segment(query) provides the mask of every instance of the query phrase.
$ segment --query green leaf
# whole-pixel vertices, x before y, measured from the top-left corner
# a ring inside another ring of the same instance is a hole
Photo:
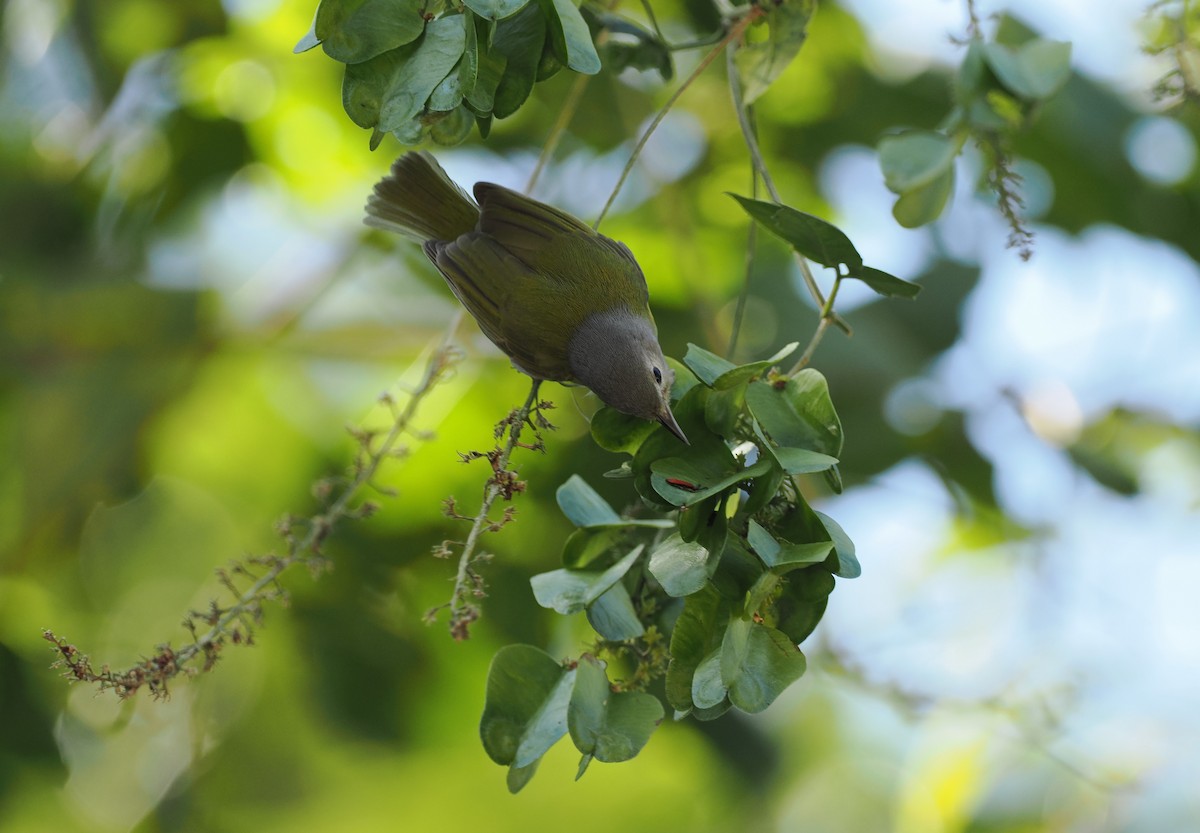
[[[585,527],[620,524],[621,520],[619,516],[600,495],[577,474],[570,477],[556,492],[556,500],[564,515],[577,527]]]
[[[566,569],[560,569],[533,576],[530,581],[535,598],[540,605],[566,615],[578,612],[595,601],[625,575],[643,550],[643,545],[638,545],[623,558],[603,572]]]
[[[627,67],[642,70],[656,70],[664,81],[669,81],[673,76],[673,67],[670,49],[656,35],[629,21],[616,15],[605,12],[594,14],[598,26],[611,34],[601,48],[605,57],[603,64],[612,74],[618,74]],[[629,37],[624,40],[621,35]]]
[[[451,71],[434,89],[430,95],[427,104],[429,110],[436,112],[449,112],[458,108],[462,102],[463,96],[461,67],[466,59],[465,55],[458,61],[458,71]]]
[[[386,52],[368,61],[347,65],[343,89],[343,104],[350,118],[360,126],[386,132],[398,131],[409,125],[424,108],[429,97],[455,67],[463,53],[465,38],[462,14],[442,17],[429,24],[423,37],[415,43]]]
[[[567,731],[567,710],[574,684],[575,671],[567,669],[543,651],[530,645],[511,645],[500,649],[492,660],[488,675],[485,705],[480,727],[481,738],[486,752],[497,763],[523,769],[533,764]]]
[[[451,147],[459,144],[466,139],[475,123],[471,113],[465,107],[459,106],[445,117],[433,123],[430,128],[430,139],[438,145]]]
[[[806,368],[787,380],[782,389],[761,381],[752,383],[747,389],[747,404],[751,413],[761,426],[779,446],[805,449],[836,457],[840,456],[843,440],[842,425],[830,399],[827,381],[817,370]]]
[[[801,567],[824,562],[835,547],[831,541],[814,542],[797,544],[778,540],[756,522],[750,519],[748,529],[748,542],[763,562],[773,573],[780,575]]]
[[[787,242],[808,259],[827,267],[836,268],[844,264],[850,272],[860,269],[863,264],[861,256],[846,235],[839,229],[826,221],[784,205],[746,198],[735,194],[730,194],[752,218],[769,231]]]
[[[693,708],[692,694],[693,678],[697,667],[706,655],[719,644],[730,607],[711,583],[685,599],[684,607],[672,630],[670,646],[670,662],[667,673],[666,688],[667,699],[673,708],[685,712]]]
[[[493,42],[493,50],[504,57],[506,62],[504,73],[496,89],[493,104],[493,113],[496,118],[505,118],[516,112],[527,100],[535,83],[537,69],[546,39],[546,20],[538,3],[531,3],[523,7],[519,13],[501,20],[496,26]]]
[[[744,44],[739,47],[733,57],[740,76],[745,104],[753,104],[783,72],[797,55],[806,38],[806,28],[815,8],[815,0],[786,0],[777,4],[769,4],[766,22],[769,27],[767,40]]]
[[[745,387],[741,386],[725,390],[712,390],[707,399],[705,410],[705,420],[708,427],[713,433],[725,437],[732,438],[738,419],[744,408]]]
[[[494,23],[484,18],[468,14],[469,19],[466,26],[466,43],[464,49],[464,60],[473,55],[473,62],[476,71],[474,82],[469,88],[464,85],[464,96],[468,105],[477,116],[488,116],[492,111],[495,93],[503,75],[507,60],[505,56],[494,49],[490,43]]]
[[[559,59],[571,69],[584,74],[597,74],[601,68],[601,63],[586,23],[572,0],[539,0],[548,25],[550,40]]]
[[[696,376],[700,380],[711,387],[719,377],[728,372],[734,370],[737,366],[727,360],[708,351],[690,342],[684,358],[684,363]]]
[[[316,33],[316,14],[314,14],[314,19],[307,33],[298,41],[293,50],[293,54],[300,54],[314,48],[322,42]]]
[[[606,406],[601,408],[594,414],[591,425],[591,434],[596,443],[602,448],[609,451],[634,454],[648,436],[661,426],[656,423],[626,414]]]
[[[884,296],[911,299],[915,298],[921,291],[921,285],[907,281],[875,268],[864,266],[849,274],[847,277],[860,280],[877,293]]]
[[[594,630],[604,639],[615,641],[622,641],[642,636],[646,631],[638,618],[628,592],[623,583],[618,582],[586,608],[586,618]]]
[[[575,530],[567,539],[564,545],[562,559],[565,567],[579,569],[599,560],[622,541],[627,534],[623,527],[607,527],[583,528]]]
[[[838,459],[828,455],[803,449],[786,447],[775,448],[768,445],[768,450],[776,459],[784,471],[790,475],[813,473],[825,471],[838,463]]]
[[[524,8],[531,0],[463,0],[466,6],[476,14],[484,18],[495,21],[507,18]]]
[[[928,185],[950,170],[962,145],[939,132],[924,130],[910,130],[897,134],[883,137],[878,144],[878,157],[885,179],[885,184],[893,193],[902,194]]]
[[[737,366],[723,373],[709,385],[716,390],[726,390],[731,389],[749,381],[754,377],[759,376],[791,354],[798,348],[800,342],[790,342],[770,358]]]
[[[828,598],[835,586],[835,579],[828,571],[821,569],[793,571],[782,582],[782,587],[767,623],[782,631],[794,645],[800,643],[810,635],[823,616],[827,606]]]
[[[722,680],[721,669],[721,648],[718,647],[702,660],[696,667],[692,681],[691,698],[696,708],[703,709],[715,707],[724,701],[728,694],[728,689]]]
[[[424,3],[419,0],[321,0],[313,25],[313,34],[331,58],[346,64],[358,64],[416,40],[425,28],[426,22],[422,14]]]
[[[594,657],[585,654],[579,661],[568,713],[568,726],[573,742],[585,756],[578,775],[583,773],[587,761],[593,758],[602,762],[620,762],[636,757],[664,716],[662,706],[656,698],[643,692],[613,692],[603,667]]]
[[[984,44],[982,48],[984,59],[1000,81],[1010,92],[1025,99],[1042,100],[1049,98],[1065,84],[1070,74],[1071,44],[1036,37],[1016,48],[997,43]]]
[[[836,554],[838,565],[835,575],[845,578],[855,578],[861,576],[861,567],[856,555],[854,544],[844,530],[834,519],[823,513],[814,510],[814,514],[820,521],[831,538]]]
[[[900,196],[893,208],[892,213],[899,224],[906,228],[915,228],[933,221],[939,217],[948,202],[954,187],[954,169],[950,168],[941,176],[926,186],[909,191]]]
[[[511,794],[515,794],[525,787],[535,774],[540,763],[541,758],[524,767],[510,766],[506,776],[506,785]]]
[[[675,374],[675,380],[671,392],[671,401],[675,402],[681,399],[694,387],[699,384],[699,380],[687,366],[672,357],[665,357],[668,365]]]
[[[760,460],[750,467],[742,467],[725,448],[725,455],[732,465],[715,455],[661,458],[651,464],[651,482],[656,492],[675,506],[690,506],[721,492],[744,480],[749,480],[767,473],[770,469],[770,461]]]
[[[790,685],[802,676],[806,668],[805,657],[785,634],[778,630],[740,618],[734,618],[729,622],[720,652],[720,678],[728,690],[728,696],[733,705],[746,712],[755,713],[763,711]]]
[[[709,551],[699,543],[684,541],[677,532],[660,543],[650,555],[648,569],[668,595],[679,598],[689,596],[698,591],[706,584],[709,574]]]

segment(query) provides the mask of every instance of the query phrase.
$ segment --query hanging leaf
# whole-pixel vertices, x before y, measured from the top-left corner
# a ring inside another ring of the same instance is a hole
[[[321,0],[313,25],[313,37],[320,42],[327,55],[342,63],[357,64],[414,41],[421,35],[426,25],[423,0]],[[306,38],[297,45],[297,50],[310,39]]]
[[[533,576],[530,581],[535,598],[542,607],[551,608],[564,615],[579,612],[595,601],[621,579],[641,554],[644,546],[638,545],[623,558],[604,571],[573,570],[564,568]]]
[[[730,194],[739,202],[747,213],[769,231],[787,242],[808,259],[827,267],[834,268],[844,265],[851,271],[861,268],[863,264],[861,256],[846,235],[835,226],[819,218],[784,205],[752,199]]]
[[[613,692],[600,661],[589,655],[583,655],[578,666],[568,712],[568,726],[573,742],[584,755],[576,778],[582,775],[591,759],[613,763],[629,760],[638,754],[664,716],[663,709],[657,698],[642,692]]]
[[[755,713],[765,710],[781,692],[802,676],[807,667],[804,656],[785,634],[778,630],[739,617],[729,621],[720,651],[720,677],[728,692],[728,696],[733,705],[746,712]]]
[[[686,598],[683,609],[673,628],[670,646],[671,659],[668,668],[666,684],[667,701],[677,710],[685,713],[694,707],[692,698],[693,678],[699,664],[719,643],[724,631],[724,620],[729,616],[729,606],[710,582],[696,592]]]
[[[490,20],[495,21],[507,18],[522,10],[531,0],[463,0],[466,6],[477,15]]]
[[[746,104],[753,104],[788,67],[801,49],[806,37],[806,27],[815,9],[815,0],[782,0],[782,2],[767,4],[768,12],[765,19],[769,31],[765,40],[745,43],[737,48],[734,59],[739,74],[743,97]]]
[[[505,118],[515,113],[528,98],[536,80],[538,66],[547,36],[545,17],[538,3],[531,3],[522,8],[518,13],[497,23],[492,45],[495,52],[504,57],[505,65],[503,76],[496,88],[493,103],[493,113],[496,118]]]
[[[842,426],[830,397],[826,380],[817,370],[806,368],[787,380],[781,388],[761,381],[752,383],[747,390],[747,402],[750,412],[778,446],[806,449],[837,458],[841,454],[843,439]]]
[[[584,74],[596,74],[601,69],[601,63],[592,40],[588,27],[575,3],[570,0],[538,0],[548,23],[550,41],[559,60],[571,69]]]
[[[645,629],[638,617],[628,592],[623,583],[618,582],[586,608],[586,618],[594,630],[604,639],[615,641],[622,641],[636,638],[645,634]]]
[[[1071,43],[1035,38],[1016,48],[997,43],[983,44],[982,51],[984,59],[1000,81],[1010,92],[1025,99],[1042,100],[1049,98],[1065,84],[1070,74]]]
[[[698,543],[684,541],[677,532],[666,539],[651,553],[648,569],[668,595],[678,598],[686,597],[700,590],[708,580],[710,555],[707,549]]]

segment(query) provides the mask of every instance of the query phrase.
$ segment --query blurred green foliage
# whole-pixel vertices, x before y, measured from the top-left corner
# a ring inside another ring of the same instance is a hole
[[[283,513],[312,511],[311,483],[344,467],[354,448],[341,425],[386,423],[375,395],[411,382],[453,306],[420,258],[360,229],[360,204],[398,146],[372,154],[341,107],[342,66],[317,54],[290,54],[312,19],[312,4],[264,0],[178,4],[151,0],[9,0],[0,56],[0,594],[0,830],[20,831],[381,829],[473,826],[496,831],[548,828],[658,830],[793,829],[819,817],[827,830],[922,829],[914,820],[936,818],[944,830],[1048,830],[1040,795],[987,814],[983,754],[947,729],[945,745],[897,764],[839,718],[843,702],[860,697],[835,655],[809,653],[825,672],[795,693],[787,720],[665,724],[632,765],[595,767],[576,785],[574,752],[552,748],[542,776],[514,801],[478,744],[488,662],[504,644],[544,645],[555,659],[577,652],[586,623],[537,609],[529,578],[557,567],[572,526],[555,505],[555,489],[579,473],[619,512],[637,503],[626,481],[602,479],[621,459],[592,442],[585,417],[595,405],[578,391],[553,390],[558,408],[546,455],[522,455],[518,522],[491,539],[483,623],[460,645],[420,619],[449,595],[449,566],[428,552],[460,531],[440,513],[444,496],[474,500],[486,473],[455,454],[489,446],[493,424],[524,395],[525,380],[466,330],[468,358],[423,409],[419,425],[436,433],[383,472],[399,493],[373,520],[342,526],[328,544],[331,574],[286,576],[291,606],[270,608],[254,648],[227,651],[216,672],[178,683],[169,701],[104,699],[60,680],[39,629],[51,626],[115,667],[134,662],[161,641],[181,642],[180,618],[218,593],[213,567],[280,546],[271,526]],[[914,279],[925,288],[915,304],[885,300],[852,310],[853,339],[831,331],[817,353],[848,439],[838,467],[849,489],[914,456],[932,460],[958,497],[963,542],[1025,535],[996,502],[991,469],[954,410],[940,410],[922,430],[895,431],[882,416],[889,391],[922,372],[960,337],[959,310],[977,271],[940,253]],[[644,197],[617,208],[604,230],[631,247],[646,271],[666,353],[682,357],[689,342],[724,351],[743,274],[747,218],[723,192],[749,194],[750,171],[718,66],[698,79],[679,106],[699,128],[658,153],[696,159],[678,176],[657,175],[653,160],[634,175]],[[789,206],[830,217],[818,166],[840,147],[870,145],[896,127],[933,130],[948,110],[950,72],[932,67],[899,80],[883,72],[856,18],[829,3],[811,19],[800,55],[755,104],[760,142]],[[1197,173],[1177,187],[1149,188],[1124,158],[1124,136],[1140,114],[1105,84],[1074,74],[1015,141],[1013,152],[1051,172],[1057,192],[1039,222],[1071,232],[1106,223],[1167,242],[1199,260]],[[594,77],[543,185],[599,208],[626,154],[627,141],[670,92],[658,51],[653,69]],[[749,274],[748,322],[733,361],[752,361],[811,334],[818,315],[793,279],[791,253],[774,240],[761,243]],[[1091,424],[1069,447],[1081,470],[1122,494],[1139,490],[1136,459],[1156,448],[1194,457],[1195,433],[1161,418],[1118,411]],[[535,85],[521,110],[491,126],[486,155],[461,159],[486,170],[537,154],[574,80],[564,71]],[[673,44],[710,36],[720,25],[709,2],[654,3]],[[1086,820],[1098,799],[1076,797],[1065,812]],[[691,50],[673,53],[678,77],[696,60]],[[648,32],[651,22],[631,3],[621,10]],[[1054,770],[1056,789],[1071,792],[1074,775]],[[1178,116],[1197,135],[1195,110]]]

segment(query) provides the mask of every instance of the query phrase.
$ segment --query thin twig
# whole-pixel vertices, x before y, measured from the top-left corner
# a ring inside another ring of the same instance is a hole
[[[469,637],[469,626],[478,616],[478,607],[468,598],[477,594],[478,586],[470,565],[477,559],[476,551],[480,535],[487,529],[496,527],[488,516],[494,504],[501,495],[512,496],[512,480],[507,466],[514,450],[521,445],[520,439],[523,428],[538,405],[537,396],[541,380],[534,379],[524,404],[508,418],[507,438],[493,464],[494,473],[485,486],[483,499],[479,510],[472,520],[472,525],[460,554],[454,586],[450,603],[450,630],[455,639],[461,641]]]
[[[833,305],[842,281],[842,276],[836,278],[830,293],[822,310],[818,324],[804,351],[788,373],[789,377],[794,375],[806,366],[810,361],[822,339],[830,323],[834,321]]]
[[[601,212],[593,224],[593,228],[598,230],[628,177],[648,140],[683,93],[703,72],[727,46],[741,36],[747,27],[763,13],[759,6],[754,6],[731,26],[729,31],[710,52],[705,55],[690,75],[673,93],[654,118],[637,142],[619,178]]]

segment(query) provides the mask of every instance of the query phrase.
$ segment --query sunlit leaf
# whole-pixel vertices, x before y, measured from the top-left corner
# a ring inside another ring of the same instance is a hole
[[[581,527],[620,524],[620,517],[599,494],[578,475],[574,473],[556,492],[556,499],[561,510],[574,525]]]
[[[942,213],[953,191],[955,173],[952,167],[929,184],[909,191],[900,196],[893,208],[893,215],[899,224],[907,228],[915,228],[936,220]]]
[[[603,571],[572,570],[564,568],[533,576],[530,581],[535,598],[540,605],[566,615],[578,612],[595,601],[625,575],[644,549],[640,544],[619,561]]]
[[[881,270],[870,267],[864,266],[850,272],[847,277],[861,281],[877,293],[884,296],[911,299],[915,298],[921,291],[920,285],[902,279]]]
[[[734,61],[739,73],[745,102],[751,104],[758,99],[791,63],[804,43],[807,25],[815,7],[815,0],[785,0],[767,5],[766,25],[770,28],[766,40],[747,43],[739,47],[734,56]]]
[[[925,130],[910,130],[900,133],[883,137],[878,143],[878,155],[886,186],[895,193],[900,194],[927,185],[945,173],[953,164],[961,145],[942,133]]]
[[[702,382],[711,387],[716,380],[725,373],[734,370],[737,366],[731,362],[696,345],[689,343],[687,352],[684,358],[684,363]]]
[[[414,41],[420,36],[426,25],[423,15],[425,4],[422,0],[322,0],[314,20],[313,33],[329,57],[347,64],[357,64]]]
[[[711,387],[717,390],[728,390],[760,375],[793,353],[799,346],[799,342],[791,342],[767,359],[740,365],[724,372],[711,383]]]

